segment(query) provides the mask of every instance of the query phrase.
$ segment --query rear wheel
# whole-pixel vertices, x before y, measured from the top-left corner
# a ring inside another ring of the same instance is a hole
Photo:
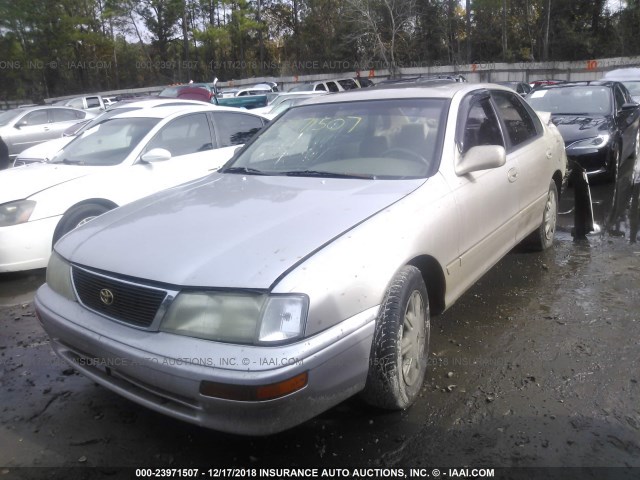
[[[367,382],[361,397],[368,403],[381,408],[396,410],[409,408],[415,401],[423,384],[427,363],[428,347],[430,336],[430,318],[427,291],[420,270],[412,266],[406,266],[396,274],[385,295],[376,324],[372,346]]]
[[[542,221],[539,227],[526,239],[526,243],[534,250],[542,251],[550,247],[553,243],[556,228],[558,204],[558,195],[556,183],[552,179],[549,189],[543,213]]]
[[[53,240],[54,245],[62,236],[76,228],[88,222],[94,218],[110,210],[108,207],[98,204],[84,204],[73,207],[66,212],[60,221],[54,233]]]

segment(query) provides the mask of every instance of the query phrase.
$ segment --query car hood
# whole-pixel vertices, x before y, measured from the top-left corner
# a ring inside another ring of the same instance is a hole
[[[309,255],[364,220],[407,195],[423,183],[425,179],[396,181],[246,176],[231,174],[214,174],[209,177],[162,192],[112,211],[92,221],[63,238],[56,246],[57,251],[72,262],[108,272],[175,285],[189,286],[270,289],[282,275]]]
[[[611,116],[597,116],[575,115],[553,114],[551,117],[552,122],[556,125],[562,136],[566,146],[575,141],[596,136],[602,133],[606,133],[610,130],[613,120]]]
[[[24,158],[49,160],[61,149],[76,137],[70,136],[66,137],[62,137],[47,141],[26,149],[16,156],[18,158]]]
[[[60,184],[86,175],[102,167],[93,167],[74,165],[35,163],[15,168],[10,168],[0,172],[0,204],[16,200],[25,199],[39,192]]]

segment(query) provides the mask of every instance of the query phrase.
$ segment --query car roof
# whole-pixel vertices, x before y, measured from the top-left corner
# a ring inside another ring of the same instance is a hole
[[[509,88],[493,84],[474,84],[462,82],[449,82],[431,86],[422,86],[418,84],[399,88],[380,89],[376,88],[362,89],[356,89],[324,96],[312,97],[304,105],[327,103],[338,103],[351,101],[372,100],[392,99],[415,98],[452,98],[459,93],[463,94],[485,88],[498,89],[513,92]]]
[[[172,105],[145,107],[134,110],[124,112],[113,116],[112,118],[164,118],[182,113],[215,111],[216,113],[221,111],[250,114],[264,118],[262,115],[232,107],[228,107],[218,106],[201,102],[197,102],[199,104]]]
[[[640,81],[640,68],[623,68],[610,71],[605,73],[602,79],[611,80],[636,80]]]
[[[612,87],[620,82],[610,80],[596,80],[592,81],[582,81],[568,82],[556,84],[542,85],[535,89],[538,91],[543,90],[547,90],[564,88],[568,88],[582,86],[597,86]]]
[[[87,113],[87,110],[79,109],[72,107],[61,105],[39,105],[37,106],[19,107],[11,110],[17,111],[24,112],[34,111],[44,109],[59,109],[72,110],[80,112]]]

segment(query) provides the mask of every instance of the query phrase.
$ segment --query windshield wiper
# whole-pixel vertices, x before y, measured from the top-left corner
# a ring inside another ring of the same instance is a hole
[[[218,172],[223,173],[234,173],[254,175],[269,175],[269,173],[254,168],[246,167],[229,167]]]
[[[343,178],[348,179],[356,178],[357,179],[375,179],[375,176],[371,175],[359,174],[353,174],[330,172],[326,171],[308,170],[296,170],[294,171],[279,172],[280,175],[292,176],[311,177]]]
[[[50,163],[62,163],[68,165],[77,165],[84,164],[84,162],[79,160],[71,160],[64,158],[66,159],[63,159],[52,162]]]

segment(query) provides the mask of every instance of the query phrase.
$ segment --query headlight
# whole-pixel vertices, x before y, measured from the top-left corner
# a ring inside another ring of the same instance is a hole
[[[53,250],[46,271],[46,282],[53,291],[72,301],[76,301],[71,279],[71,265]]]
[[[611,135],[606,134],[602,134],[595,137],[582,140],[575,142],[568,147],[570,149],[597,149],[602,147],[608,144]]]
[[[0,205],[0,227],[3,227],[15,225],[27,222],[36,205],[36,202],[31,200],[21,200],[7,203]]]
[[[185,292],[179,294],[172,303],[161,325],[160,330],[171,333],[224,342],[251,344],[279,343],[297,338],[303,334],[308,308],[308,298],[303,295],[277,295],[241,294],[217,292]]]

